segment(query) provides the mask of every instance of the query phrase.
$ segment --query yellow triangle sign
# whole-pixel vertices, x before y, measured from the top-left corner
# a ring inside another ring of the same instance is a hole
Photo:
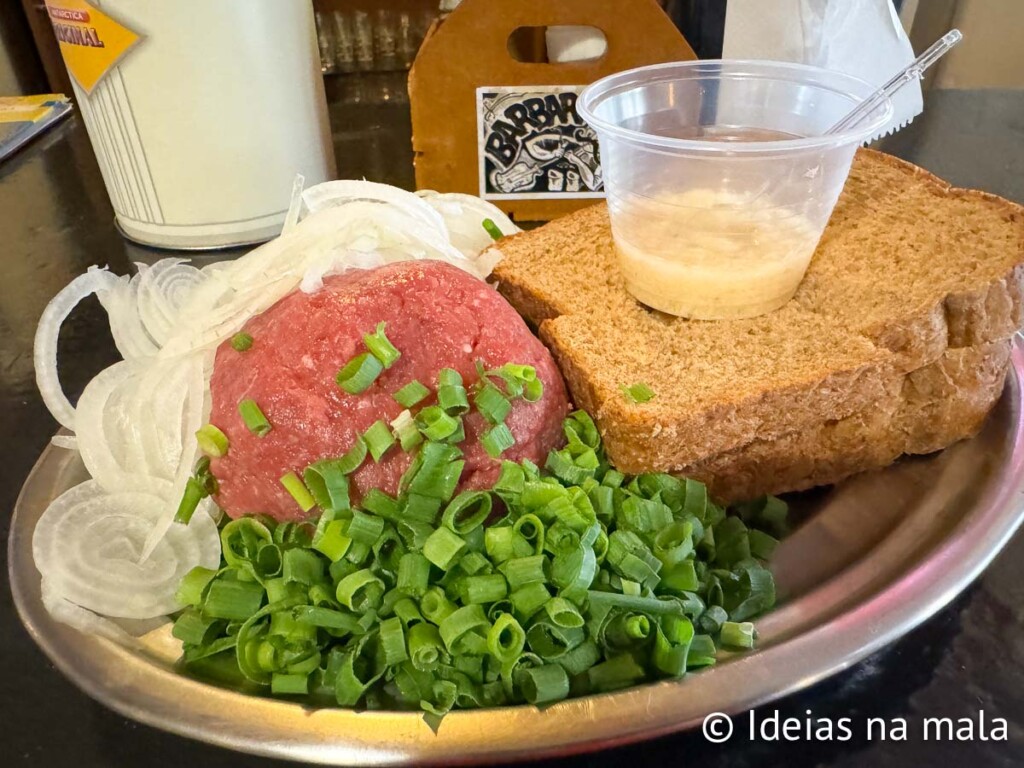
[[[140,36],[84,0],[46,0],[47,9],[68,71],[78,84],[89,94],[99,81],[130,49],[140,41]]]

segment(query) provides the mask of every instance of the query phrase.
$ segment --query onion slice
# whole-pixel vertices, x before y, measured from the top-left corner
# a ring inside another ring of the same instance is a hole
[[[206,274],[187,263],[184,259],[170,258],[160,260],[150,266],[137,264],[138,271],[137,312],[147,333],[160,347],[174,331],[179,318],[181,308],[190,297],[192,289],[206,280]]]
[[[33,553],[36,565],[53,596],[86,610],[107,616],[131,619],[150,619],[181,609],[175,599],[175,592],[182,577],[196,565],[216,569],[220,561],[220,544],[216,525],[207,514],[194,515],[188,526],[176,525],[166,532],[148,559],[140,560],[143,545],[152,528],[159,522],[169,488],[169,483],[156,481],[154,487],[162,493],[132,491],[109,494],[93,479],[72,488],[56,499],[41,516],[33,536]]]
[[[118,284],[108,291],[99,294],[100,300],[108,315],[111,332],[118,350],[125,360],[140,360],[153,357],[160,348],[146,330],[138,312],[138,294],[140,274],[133,277],[123,276],[118,279]]]
[[[493,253],[485,260],[480,259],[493,243],[491,235],[482,224],[488,219],[506,236],[515,234],[521,231],[503,212],[491,203],[480,198],[460,193],[438,193],[432,190],[423,190],[415,193],[442,215],[449,232],[451,243],[469,258],[476,260],[484,277],[491,272],[494,266]]]
[[[438,234],[447,239],[448,234],[444,219],[430,205],[426,205],[416,194],[389,185],[361,180],[339,180],[321,183],[309,188],[302,193],[302,199],[309,214],[318,212],[326,208],[348,204],[354,202],[370,201],[390,207],[416,219],[422,224],[434,229]]]
[[[102,637],[132,649],[143,649],[139,639],[146,631],[130,632],[122,625],[136,620],[115,620],[100,616],[69,601],[54,591],[46,579],[41,581],[41,593],[42,603],[52,618],[81,632]],[[144,627],[151,627],[158,622],[160,626],[168,622],[165,616],[145,621]]]
[[[44,403],[58,422],[69,429],[74,429],[75,409],[65,395],[61,386],[58,373],[57,356],[59,332],[62,324],[77,304],[90,295],[104,293],[118,283],[118,278],[105,269],[90,267],[88,271],[75,279],[56,295],[44,310],[36,330],[33,353],[37,384]]]

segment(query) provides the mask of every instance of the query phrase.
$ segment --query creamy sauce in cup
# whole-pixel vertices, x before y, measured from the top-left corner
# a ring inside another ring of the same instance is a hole
[[[749,317],[771,312],[786,303],[795,292],[807,268],[820,233],[804,216],[774,204],[767,192],[749,196],[707,188],[694,188],[680,193],[662,193],[655,197],[631,196],[617,202],[616,244],[627,289],[644,304],[674,315],[707,320]],[[801,138],[793,134],[769,129],[725,125],[689,126],[657,125],[656,119],[643,127],[649,132],[675,138],[719,142],[761,142]]]
[[[792,297],[804,275],[821,232],[804,216],[773,204],[767,194],[752,199],[733,193],[709,189],[695,189],[651,198],[633,196],[621,203],[615,230],[615,240],[627,289],[645,305],[674,315],[705,320],[751,317],[778,309]]]

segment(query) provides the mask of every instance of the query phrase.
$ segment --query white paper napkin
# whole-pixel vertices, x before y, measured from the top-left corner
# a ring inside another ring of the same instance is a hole
[[[765,59],[809,64],[854,75],[879,87],[914,59],[912,48],[891,0],[728,0],[723,50],[723,58]],[[923,110],[920,83],[912,83],[900,90],[893,99],[894,116],[872,139],[897,131]]]

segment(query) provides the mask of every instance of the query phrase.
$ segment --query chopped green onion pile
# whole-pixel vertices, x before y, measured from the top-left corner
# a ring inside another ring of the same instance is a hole
[[[259,517],[234,520],[222,527],[223,564],[219,571],[196,568],[182,580],[177,597],[183,606],[172,631],[183,643],[183,664],[202,675],[259,685],[275,696],[300,697],[323,706],[421,710],[436,718],[455,708],[489,707],[524,702],[537,705],[683,674],[715,663],[718,648],[751,649],[757,636],[749,620],[774,606],[775,584],[764,564],[785,528],[786,505],[773,497],[737,507],[731,515],[711,502],[702,483],[657,473],[628,477],[610,467],[592,419],[580,411],[565,420],[566,447],[550,453],[544,467],[504,460],[493,488],[455,493],[465,462],[451,430],[458,431],[469,401],[495,425],[482,441],[498,453],[510,438],[501,433],[508,398],[539,398],[534,370],[508,365],[484,374],[468,393],[455,371],[438,376],[439,402],[390,425],[378,421],[346,456],[324,460],[281,480],[303,510],[318,507],[319,517],[305,523],[276,523]],[[347,477],[370,455],[374,460],[398,441],[403,449],[413,428],[419,435],[412,464],[402,479],[397,499],[375,489],[353,506]],[[201,487],[208,460],[193,480]]]

